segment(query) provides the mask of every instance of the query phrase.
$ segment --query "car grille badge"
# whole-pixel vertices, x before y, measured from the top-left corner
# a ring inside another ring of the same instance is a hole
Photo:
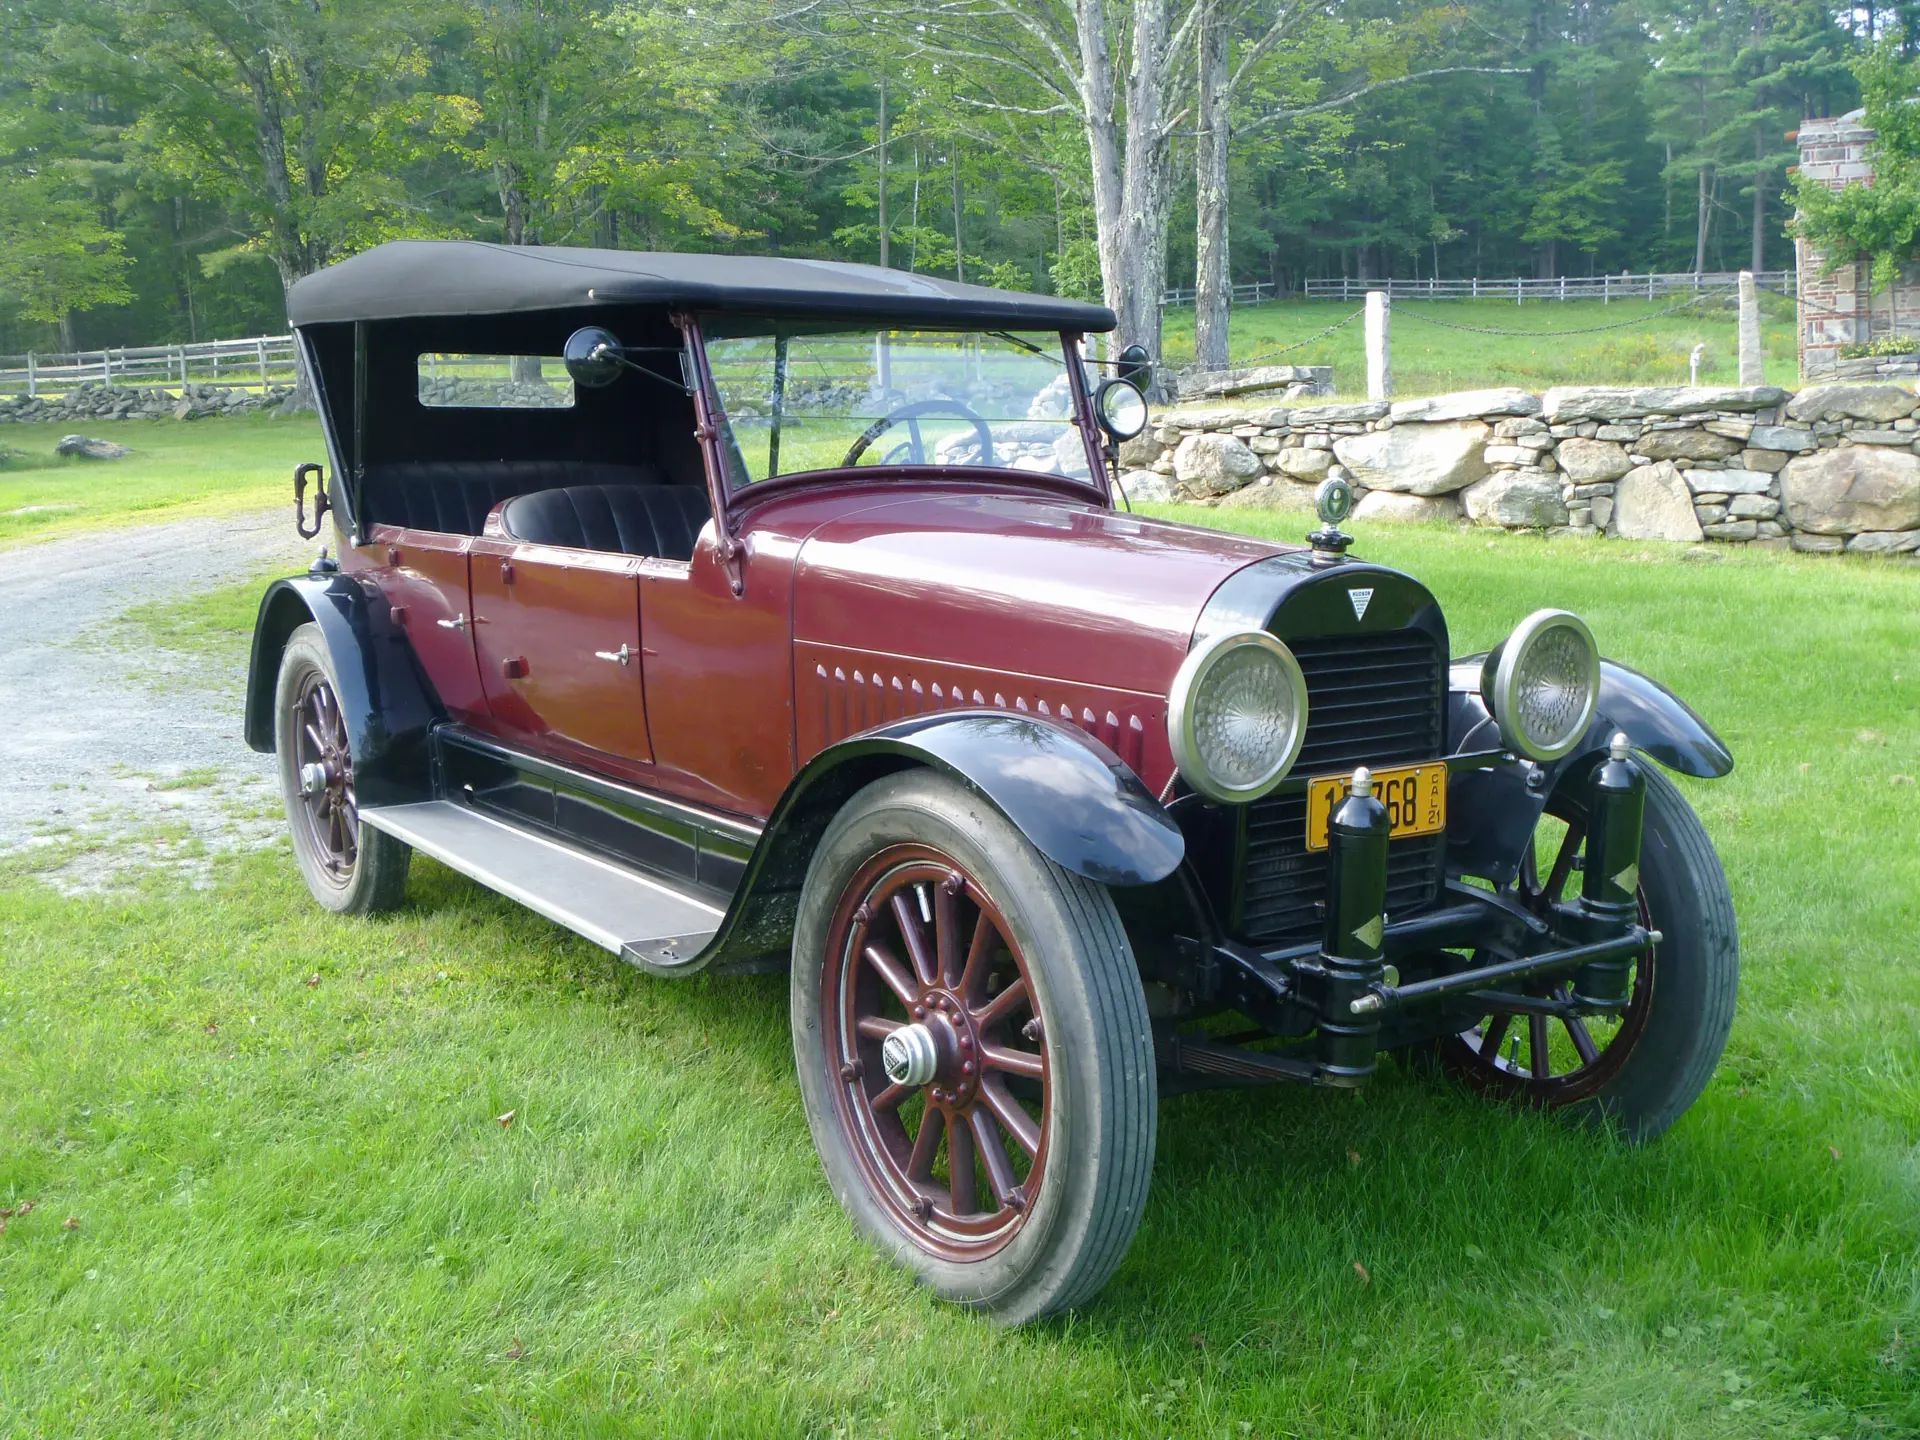
[[[1372,588],[1357,588],[1348,590],[1349,597],[1357,621],[1363,620],[1374,591]]]

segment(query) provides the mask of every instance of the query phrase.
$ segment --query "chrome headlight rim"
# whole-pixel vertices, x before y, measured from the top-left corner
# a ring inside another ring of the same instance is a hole
[[[1179,776],[1191,790],[1220,804],[1246,804],[1264,797],[1287,777],[1299,755],[1307,726],[1307,690],[1304,674],[1290,649],[1280,639],[1261,629],[1225,633],[1197,645],[1183,661],[1170,690],[1168,714],[1169,741]],[[1295,721],[1286,745],[1281,748],[1273,765],[1256,781],[1240,786],[1225,784],[1209,770],[1199,750],[1196,711],[1208,676],[1223,659],[1244,645],[1257,647],[1277,661],[1293,696]]]
[[[1587,623],[1571,611],[1548,608],[1529,614],[1487,659],[1483,673],[1483,696],[1492,712],[1505,746],[1538,762],[1554,762],[1572,753],[1592,724],[1599,694],[1599,653]],[[1579,718],[1558,742],[1545,746],[1526,733],[1519,721],[1519,683],[1525,658],[1534,643],[1555,629],[1569,629],[1582,640],[1586,704]]]

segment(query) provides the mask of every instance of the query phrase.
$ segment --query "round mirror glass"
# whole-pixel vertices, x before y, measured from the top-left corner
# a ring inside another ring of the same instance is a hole
[[[601,327],[584,327],[573,332],[565,343],[563,357],[567,371],[576,384],[584,388],[602,388],[616,381],[624,367],[622,345],[613,333]]]
[[[1124,441],[1138,435],[1145,427],[1148,417],[1147,403],[1139,389],[1127,380],[1110,379],[1103,382],[1096,393],[1095,405],[1098,422],[1114,440]]]

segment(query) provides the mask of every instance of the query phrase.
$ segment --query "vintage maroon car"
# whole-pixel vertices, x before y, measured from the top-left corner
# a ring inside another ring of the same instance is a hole
[[[298,866],[322,906],[365,915],[402,904],[411,852],[424,852],[660,976],[789,967],[798,1082],[829,1181],[860,1229],[942,1294],[1019,1322],[1092,1297],[1133,1239],[1152,1173],[1158,1095],[1194,1085],[1362,1084],[1382,1051],[1426,1055],[1491,1095],[1556,1108],[1643,1138],[1667,1128],[1701,1091],[1724,1045],[1737,986],[1736,924],[1715,850],[1678,790],[1641,757],[1693,776],[1724,775],[1733,761],[1711,730],[1659,684],[1600,658],[1584,624],[1561,610],[1532,614],[1491,654],[1452,661],[1442,608],[1414,578],[1347,555],[1345,483],[1323,486],[1320,530],[1293,548],[1127,514],[1109,474],[1114,444],[1145,423],[1139,391],[1086,356],[1108,310],[867,267],[799,261],[396,241],[299,282],[290,315],[321,401],[329,462],[315,504],[334,521],[338,555],[269,588],[260,609],[248,694],[248,742],[277,754]]]

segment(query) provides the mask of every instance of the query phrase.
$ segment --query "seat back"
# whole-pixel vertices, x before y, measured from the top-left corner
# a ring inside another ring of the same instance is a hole
[[[651,466],[565,460],[523,460],[515,461],[439,461],[394,463],[369,467],[365,488],[369,522],[455,534],[480,535],[489,512],[503,500],[539,491],[571,486],[658,487],[662,476]]]
[[[500,518],[507,535],[532,543],[689,561],[702,526],[712,517],[707,489],[691,485],[578,484],[520,495],[508,502]]]

